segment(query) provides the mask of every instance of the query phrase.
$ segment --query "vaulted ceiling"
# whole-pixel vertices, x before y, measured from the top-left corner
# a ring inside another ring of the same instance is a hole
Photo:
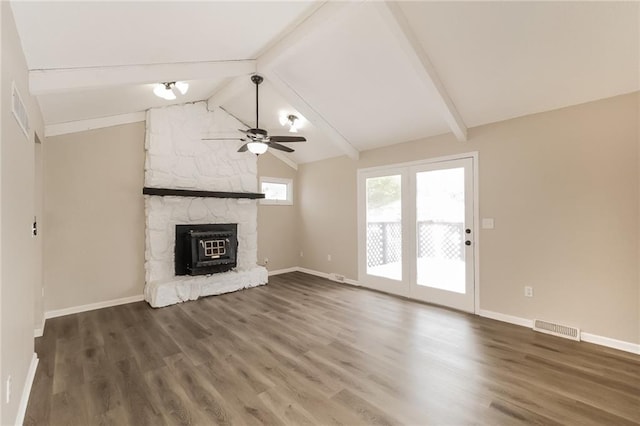
[[[142,110],[174,103],[208,100],[211,106],[220,106],[250,125],[254,120],[254,91],[249,76],[257,71],[266,77],[261,89],[261,125],[275,134],[286,134],[278,116],[293,113],[303,118],[301,133],[310,141],[292,146],[297,150],[288,159],[302,163],[345,154],[357,159],[359,151],[450,132],[463,142],[470,127],[640,90],[640,4],[636,2],[324,2],[313,1],[201,2],[29,2],[13,1],[12,6],[30,72],[30,89],[40,103],[49,135],[79,127],[73,123],[102,122],[114,123],[140,120]],[[185,80],[191,85],[187,95],[172,102],[155,97],[152,92],[154,82]]]

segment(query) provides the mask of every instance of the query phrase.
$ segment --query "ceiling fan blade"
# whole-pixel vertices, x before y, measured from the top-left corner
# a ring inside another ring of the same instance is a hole
[[[237,153],[238,152],[246,152],[248,149],[248,143],[247,143],[243,145],[238,149]]]
[[[225,141],[234,141],[238,140],[243,141],[246,139],[240,138],[203,138],[200,140],[209,140],[216,141],[214,140]]]
[[[288,152],[294,152],[294,150],[288,147],[275,142],[274,143],[272,139],[271,141],[265,143],[269,146],[269,147],[274,149],[283,151]]]
[[[305,142],[306,138],[299,136],[271,136],[269,141],[276,142],[282,142],[286,143],[295,142]]]

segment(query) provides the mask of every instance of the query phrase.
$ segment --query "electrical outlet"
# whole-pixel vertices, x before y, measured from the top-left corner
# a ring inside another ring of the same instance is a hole
[[[332,260],[332,258],[331,254],[328,254],[327,256],[327,260],[330,261]]]
[[[45,295],[45,291],[44,287],[42,287],[41,292],[42,297],[46,296]]]
[[[524,289],[524,293],[525,297],[533,297],[533,288],[530,286],[525,286]]]
[[[334,281],[343,282],[345,281],[345,277],[346,276],[335,273],[334,272],[333,277]]]
[[[303,251],[300,251],[300,257],[303,257],[304,256]]]
[[[6,389],[5,394],[6,396],[5,401],[7,404],[10,403],[11,397],[12,383],[12,379],[10,375],[9,375],[6,381]]]

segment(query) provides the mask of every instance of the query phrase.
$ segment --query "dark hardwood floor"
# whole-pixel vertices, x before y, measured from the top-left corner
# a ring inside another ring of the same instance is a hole
[[[44,336],[35,341],[40,360],[27,411],[25,425],[85,425],[242,424],[449,425],[505,425],[518,424],[623,425],[640,424],[640,356],[539,334],[524,328],[334,283],[298,272],[271,277],[269,285],[155,310],[141,302],[47,320]]]

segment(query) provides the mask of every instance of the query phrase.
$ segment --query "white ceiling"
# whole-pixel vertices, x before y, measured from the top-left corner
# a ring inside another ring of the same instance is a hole
[[[188,62],[255,58],[263,47],[294,21],[308,8],[312,1],[281,2],[245,1],[210,2],[202,1],[121,1],[29,1],[11,3],[30,69],[62,68]]]
[[[297,48],[295,52],[276,65],[276,72],[295,89],[358,150],[416,139],[424,136],[446,133],[449,129],[439,110],[433,90],[423,85],[374,7],[365,3],[353,8],[338,19],[326,25],[305,39]]]
[[[256,70],[266,76],[261,89],[261,124],[273,134],[288,134],[278,122],[279,113],[292,113],[309,118],[301,132],[310,142],[289,145],[297,150],[289,157],[302,163],[387,145],[453,131],[449,117],[459,114],[459,125],[470,127],[639,90],[640,3],[631,2],[400,2],[400,20],[391,19],[380,2],[328,3],[313,1],[259,2],[16,2],[11,2],[29,69],[46,79],[62,69],[93,78],[92,88],[53,86],[37,96],[47,125],[130,113],[177,102],[222,99],[221,106],[251,125],[254,121],[254,91],[248,76]],[[191,85],[187,96],[170,103],[151,94],[151,83],[157,82],[159,74],[149,71],[143,85],[140,78],[109,80],[108,76],[126,65],[169,64],[162,81],[188,79]],[[224,73],[192,73],[199,63],[214,61],[248,61],[234,80]],[[398,37],[398,27],[416,36],[413,47]],[[415,65],[422,52],[427,55],[432,66]]]
[[[474,126],[639,90],[639,59],[640,21],[639,3],[591,2],[556,2],[428,3],[403,3],[404,12],[468,126]]]

